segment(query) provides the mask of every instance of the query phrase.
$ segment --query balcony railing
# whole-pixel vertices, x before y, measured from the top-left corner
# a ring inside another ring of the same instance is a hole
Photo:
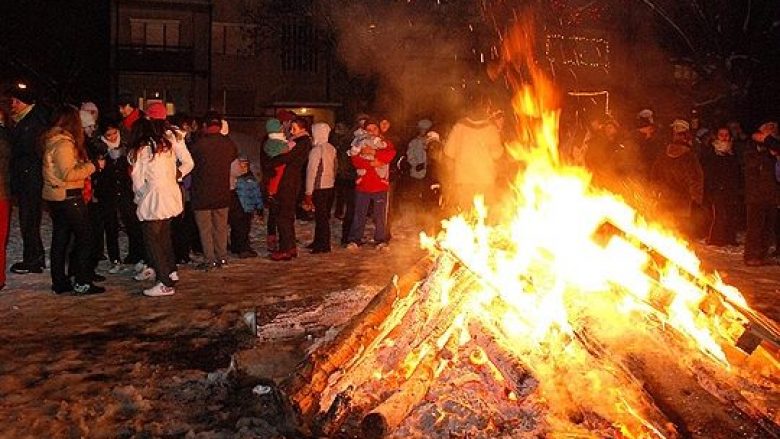
[[[194,52],[192,47],[172,46],[132,45],[120,45],[116,47],[116,64],[119,70],[129,71],[150,72],[193,72],[197,70],[194,59]]]

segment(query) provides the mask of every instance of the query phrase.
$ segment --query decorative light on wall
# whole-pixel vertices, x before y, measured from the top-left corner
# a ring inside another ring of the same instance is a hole
[[[556,34],[547,34],[545,44],[545,54],[550,63],[554,63],[558,62],[566,66],[585,67],[609,70],[610,66],[609,55],[610,49],[608,40],[604,38]]]

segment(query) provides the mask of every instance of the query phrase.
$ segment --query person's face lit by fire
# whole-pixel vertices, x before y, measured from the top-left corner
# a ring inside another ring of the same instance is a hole
[[[387,133],[391,126],[390,121],[386,119],[382,119],[380,122],[379,127],[381,133],[383,134]]]
[[[105,139],[112,143],[116,143],[120,138],[120,134],[118,129],[112,127],[107,129],[104,134]]]
[[[605,136],[609,139],[614,139],[617,137],[618,131],[617,126],[613,123],[608,123],[603,125],[603,131]]]
[[[119,105],[118,109],[120,114],[125,118],[127,117],[133,112],[134,108],[130,105]]]
[[[380,128],[377,124],[373,123],[368,123],[370,124],[366,125],[364,129],[371,135],[374,136],[379,136],[380,134]]]
[[[731,134],[728,128],[720,128],[717,133],[717,140],[724,142],[727,142],[731,141]]]
[[[22,113],[29,105],[26,103],[14,97],[11,97],[10,102],[10,106],[11,114],[13,115],[17,115]]]
[[[292,122],[290,125],[290,132],[292,136],[296,136],[301,133],[305,132],[305,127],[304,127],[298,122]]]

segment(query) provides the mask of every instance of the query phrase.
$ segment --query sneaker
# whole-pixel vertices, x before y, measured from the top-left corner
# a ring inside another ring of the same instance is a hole
[[[146,267],[146,268],[139,272],[133,277],[137,281],[141,281],[150,280],[154,278],[156,274],[154,269],[150,267]]]
[[[195,268],[198,270],[204,271],[208,272],[217,267],[216,266],[215,263],[207,262],[204,262],[197,264]]]
[[[222,268],[228,265],[228,261],[225,259],[220,259],[216,261],[215,261],[213,265],[217,268]]]
[[[381,242],[376,245],[376,249],[379,251],[388,251],[389,249],[389,244],[385,242]]]
[[[52,288],[51,286],[53,292],[58,295],[65,294],[73,292],[73,286],[70,282],[66,284],[60,285],[52,285]]]
[[[9,268],[12,273],[18,274],[39,273],[43,273],[43,266],[36,264],[28,264],[23,262],[19,262],[14,264]]]
[[[238,257],[241,259],[253,258],[258,256],[258,254],[256,251],[249,249],[251,250],[246,250],[239,253],[238,252]]]
[[[172,287],[168,287],[161,283],[157,283],[154,287],[144,290],[143,293],[145,296],[152,297],[156,297],[169,296],[175,294],[175,289]]]
[[[73,290],[75,295],[91,295],[104,293],[107,290],[103,287],[92,284],[74,284]]]
[[[121,270],[122,272],[122,266],[120,261],[116,260],[111,262],[111,267],[108,271],[108,273],[113,274],[118,274]]]
[[[358,244],[354,242],[351,242],[347,244],[346,249],[352,251],[360,249]]]
[[[177,282],[179,281],[179,277],[177,271],[174,271],[169,274],[169,277],[172,281]]]

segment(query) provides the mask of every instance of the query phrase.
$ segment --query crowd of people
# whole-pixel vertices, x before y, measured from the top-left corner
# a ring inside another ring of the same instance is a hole
[[[738,235],[744,231],[744,263],[750,266],[767,265],[780,254],[780,221],[776,221],[780,197],[780,146],[777,121],[765,120],[749,136],[737,120],[725,120],[706,127],[695,114],[689,119],[676,119],[666,128],[657,126],[652,109],[646,109],[636,114],[634,130],[625,130],[617,120],[608,117],[594,118],[583,139],[571,139],[568,150],[571,162],[587,167],[593,175],[594,183],[622,195],[648,217],[660,219],[690,239],[697,239],[714,246],[736,246]],[[770,254],[773,244],[776,250]]]
[[[23,259],[9,266],[12,274],[42,273],[47,268],[40,221],[45,206],[53,220],[49,264],[54,293],[97,294],[106,290],[97,284],[106,279],[95,271],[100,261],[108,259],[110,276],[129,271],[136,280],[155,282],[142,293],[152,297],[174,295],[179,265],[191,263],[197,253],[197,268],[208,272],[228,265],[229,253],[238,258],[258,257],[249,237],[256,215],[265,220],[267,256],[273,261],[289,261],[299,256],[295,219],[308,218],[315,222],[313,241],[306,246],[312,255],[332,252],[331,216],[341,221],[340,245],[352,251],[365,247],[388,250],[392,235],[390,218],[409,206],[421,213],[415,219],[425,231],[435,231],[441,218],[459,209],[469,209],[476,195],[483,195],[488,205],[496,202],[519,167],[505,157],[503,113],[487,106],[477,108],[454,124],[444,138],[429,119],[420,120],[410,141],[401,143],[392,133],[389,119],[360,114],[351,125],[314,122],[283,110],[265,122],[266,138],[257,140],[261,163],[252,163],[239,150],[222,115],[212,111],[197,119],[184,114],[169,115],[164,103],[152,100],[142,111],[132,95],[117,98],[117,121],[102,116],[96,104],[64,105],[49,113],[28,88],[14,87],[5,93],[10,112],[0,111],[0,264],[5,267],[12,196],[17,202]],[[744,258],[747,265],[762,265],[769,262],[771,245],[780,241],[777,223],[780,142],[777,123],[769,120],[748,137],[734,120],[706,130],[695,120],[676,119],[667,130],[659,129],[650,110],[638,113],[635,130],[627,131],[612,117],[595,118],[582,138],[573,135],[562,148],[567,161],[590,169],[594,183],[624,196],[641,211],[650,211],[692,238],[706,238],[708,245],[737,245],[737,232],[746,229]],[[122,229],[128,238],[124,258],[119,238]],[[365,234],[369,218],[374,224],[372,237]],[[5,273],[2,269],[0,285],[5,286]]]

